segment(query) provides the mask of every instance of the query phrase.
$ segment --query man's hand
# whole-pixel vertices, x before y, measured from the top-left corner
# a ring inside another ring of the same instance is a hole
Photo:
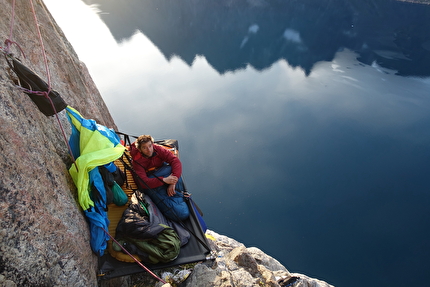
[[[178,179],[177,177],[171,174],[167,177],[163,178],[163,182],[165,182],[167,184],[171,185],[175,185],[177,183]]]
[[[170,197],[176,194],[175,188],[175,184],[171,184],[173,185],[169,185],[167,188],[167,193],[169,197],[170,195]]]

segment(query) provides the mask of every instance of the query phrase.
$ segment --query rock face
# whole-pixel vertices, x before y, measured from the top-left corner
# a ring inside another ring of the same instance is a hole
[[[257,248],[253,247],[247,248],[242,244],[232,239],[208,230],[207,234],[213,237],[212,248],[216,255],[215,260],[202,263],[196,265],[193,271],[184,283],[185,287],[232,287],[237,286],[258,287],[263,286],[278,287],[283,286],[306,287],[328,287],[333,286],[319,280],[310,278],[301,274],[291,273],[275,259],[267,255]]]
[[[97,259],[89,247],[89,229],[82,211],[77,203],[76,189],[67,170],[72,164],[60,125],[64,130],[67,139],[71,131],[64,110],[55,117],[46,117],[36,107],[29,97],[16,87],[17,78],[10,69],[4,57],[0,57],[0,145],[1,149],[0,158],[0,286],[97,286]],[[241,244],[224,236],[209,232],[216,239],[211,243],[218,257],[203,263],[197,264],[186,282],[186,286],[286,286],[294,281],[294,286],[330,286],[326,283],[301,275],[289,273],[279,262],[255,248],[246,248]],[[115,128],[115,124],[107,109],[84,64],[80,62],[73,49],[40,0],[33,0],[44,44],[53,89],[59,92],[68,104],[80,111],[82,115],[110,128]],[[14,11],[10,0],[0,0],[0,35],[2,42],[7,39],[17,42],[27,57],[21,55],[17,45],[12,45],[9,51],[47,81],[47,75],[44,65],[43,50],[40,44],[30,1],[18,1]],[[128,278],[123,278],[110,286],[127,286]],[[2,55],[6,50],[5,45],[1,44]],[[110,282],[103,282],[107,287]]]
[[[0,59],[0,165],[0,275],[0,285],[5,284],[21,286],[96,286],[96,271],[97,259],[89,247],[89,233],[86,221],[76,201],[76,190],[68,172],[71,163],[66,145],[56,117],[47,117],[38,110],[28,96],[15,87],[16,77],[1,54]],[[109,113],[86,68],[79,60],[68,41],[54,21],[41,1],[33,1],[45,47],[53,89],[59,92],[67,103],[81,112],[84,117],[96,119],[101,124],[114,128],[114,122]],[[26,65],[47,81],[42,51],[39,41],[30,1],[16,1],[14,22],[11,40],[19,44],[26,57],[21,56],[17,45],[12,45],[11,50]],[[10,37],[12,10],[12,0],[0,0],[0,28],[1,48],[5,48],[4,41]],[[67,134],[70,134],[70,125],[63,110],[58,116]]]

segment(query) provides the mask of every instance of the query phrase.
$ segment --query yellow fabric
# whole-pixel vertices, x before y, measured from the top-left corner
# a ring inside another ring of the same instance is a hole
[[[69,113],[72,123],[80,133],[80,155],[76,160],[76,166],[73,164],[69,171],[78,189],[79,202],[84,211],[91,207],[89,206],[94,206],[94,202],[90,198],[89,172],[96,167],[107,164],[117,159],[123,154],[125,147],[120,144],[114,145],[109,139],[97,130],[91,130],[83,126],[79,120]],[[80,116],[79,112],[75,110],[73,111]]]

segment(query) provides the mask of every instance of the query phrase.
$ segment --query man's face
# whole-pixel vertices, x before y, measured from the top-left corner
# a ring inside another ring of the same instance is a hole
[[[142,143],[140,146],[140,150],[143,155],[147,157],[151,157],[153,153],[153,143],[150,141],[146,143]]]

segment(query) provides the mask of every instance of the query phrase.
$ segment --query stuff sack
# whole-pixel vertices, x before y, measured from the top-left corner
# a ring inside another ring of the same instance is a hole
[[[137,254],[141,261],[153,264],[170,262],[178,257],[180,249],[180,240],[174,229],[166,225],[159,224],[164,229],[154,238],[145,240],[127,237],[117,240],[126,250],[133,254]],[[113,248],[116,251],[121,251],[121,248],[114,241]]]
[[[123,206],[128,202],[128,198],[126,193],[122,189],[119,184],[115,181],[115,177],[114,173],[119,170],[114,164],[115,163],[111,163],[106,165],[98,167],[101,175],[106,192],[106,205],[113,203],[119,206]]]
[[[8,61],[10,68],[15,72],[19,79],[22,88],[24,88],[30,91],[38,92],[48,92],[49,87],[47,83],[44,81],[36,74],[17,60],[13,59],[13,65]],[[51,116],[61,111],[67,107],[67,105],[61,97],[58,92],[51,90],[48,95],[49,99],[47,97],[29,92],[25,92],[36,105],[41,112],[47,116]]]
[[[141,261],[153,264],[170,262],[175,259],[179,255],[180,247],[188,242],[189,237],[189,233],[179,236],[171,224],[163,215],[148,196],[137,190],[131,198],[130,206],[124,212],[122,217],[118,223],[116,230],[116,240],[128,251],[133,254],[137,254]],[[114,241],[113,246],[113,250],[117,252],[123,250]]]
[[[126,204],[128,201],[128,197],[127,195],[119,185],[118,183],[114,181],[112,187],[111,185],[111,189],[113,194],[113,203],[118,206],[122,206]]]

